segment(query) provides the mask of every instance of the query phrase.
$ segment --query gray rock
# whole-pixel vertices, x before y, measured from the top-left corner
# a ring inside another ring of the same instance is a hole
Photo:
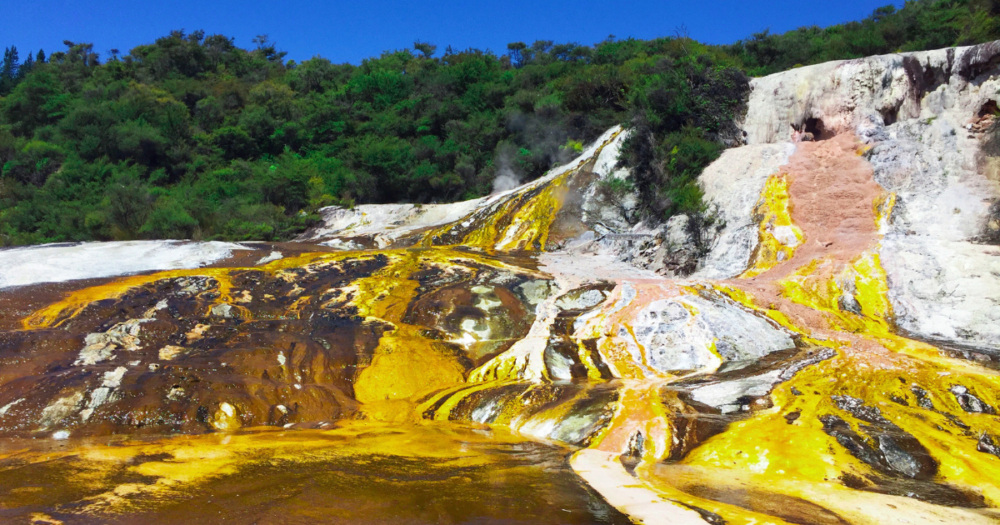
[[[1000,446],[998,446],[997,441],[992,435],[984,433],[980,438],[977,444],[977,450],[986,453],[991,454],[1000,458]]]
[[[659,371],[690,370],[716,366],[724,362],[756,359],[777,351],[793,348],[795,344],[787,332],[721,295],[686,295],[675,298],[654,301],[641,311],[633,323],[633,331],[637,340],[646,350],[651,366]]]
[[[951,393],[955,396],[956,400],[965,411],[971,413],[978,413],[995,414],[995,409],[973,394],[965,387],[961,385],[955,385],[950,388]]]
[[[211,313],[213,316],[225,318],[234,318],[234,307],[228,304],[224,303],[215,306],[211,308]]]

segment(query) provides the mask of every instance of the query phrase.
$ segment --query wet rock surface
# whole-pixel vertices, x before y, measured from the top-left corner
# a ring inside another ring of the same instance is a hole
[[[5,332],[0,354],[6,358],[9,381],[0,386],[0,406],[9,406],[0,417],[0,428],[15,434],[62,431],[78,434],[196,432],[266,425],[319,424],[347,417],[357,409],[354,380],[370,365],[383,334],[394,329],[392,320],[367,316],[358,304],[363,280],[392,264],[393,256],[375,255],[321,262],[271,272],[251,269],[226,271],[214,278],[201,276],[153,279],[118,296],[86,304],[69,318],[50,318],[51,327],[27,332]],[[413,275],[420,296],[398,320],[420,327],[437,352],[465,370],[524,335],[532,319],[527,298],[517,289],[528,277],[468,260],[453,264],[416,260]]]

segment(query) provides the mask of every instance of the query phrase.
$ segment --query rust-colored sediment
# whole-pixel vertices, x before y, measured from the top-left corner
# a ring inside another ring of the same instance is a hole
[[[798,325],[816,328],[829,328],[825,312],[786,300],[783,296],[780,281],[814,261],[823,261],[810,277],[819,280],[828,279],[867,250],[875,248],[879,240],[874,205],[885,192],[874,180],[872,166],[861,156],[864,147],[853,134],[845,133],[823,141],[799,143],[787,166],[782,169],[789,177],[790,214],[795,224],[802,232],[805,242],[796,248],[793,257],[752,278],[724,281],[729,285],[753,294],[761,306],[776,305]]]

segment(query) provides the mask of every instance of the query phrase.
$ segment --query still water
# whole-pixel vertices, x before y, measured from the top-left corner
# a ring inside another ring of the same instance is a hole
[[[144,439],[104,438],[97,440],[4,440],[0,446],[0,523],[142,523],[341,524],[408,524],[629,523],[628,519],[601,499],[568,466],[569,449],[530,441],[501,431],[443,423],[397,427],[347,421],[329,430],[254,430],[238,433]]]

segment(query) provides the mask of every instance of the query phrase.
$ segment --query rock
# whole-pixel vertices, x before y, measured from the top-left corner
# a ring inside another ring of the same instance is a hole
[[[242,422],[239,418],[235,407],[227,402],[222,402],[216,411],[213,418],[210,423],[215,430],[226,431],[237,430],[242,426]]]
[[[86,345],[81,351],[74,364],[84,366],[96,364],[113,358],[115,350],[120,349],[132,352],[141,349],[139,336],[142,324],[151,319],[131,319],[121,323],[117,323],[105,332],[88,334],[85,338]]]
[[[850,425],[840,417],[833,415],[825,415],[820,417],[825,432],[836,439],[838,443],[856,457],[883,474],[895,477],[924,480],[933,478],[937,471],[937,465],[928,452],[914,437],[904,432],[898,427],[882,418],[876,409],[864,407],[847,398],[843,401],[846,406],[855,410],[862,409],[861,414],[874,417],[871,426],[862,425],[863,432],[869,435],[869,439],[852,429]],[[871,442],[877,443],[877,448],[871,445]]]
[[[224,303],[211,307],[211,313],[213,316],[225,318],[234,318],[234,307],[229,304]]]
[[[534,280],[520,284],[517,288],[523,295],[529,304],[536,305],[548,298],[551,291],[550,281],[542,280]]]
[[[645,438],[644,434],[640,431],[635,431],[629,438],[626,452],[620,455],[619,460],[626,469],[634,475],[634,470],[642,460],[644,448]]]
[[[263,265],[275,261],[282,259],[285,256],[279,251],[273,251],[268,255],[261,258],[254,264],[259,265]]]
[[[749,360],[794,347],[794,343],[788,333],[755,315],[729,299],[718,295],[684,295],[677,298],[654,301],[640,311],[632,324],[632,330],[637,341],[645,348],[651,366],[658,371],[693,370],[718,366],[724,362]]]
[[[744,400],[750,398],[764,396],[770,393],[774,385],[780,382],[781,370],[774,370],[761,375],[753,376],[731,381],[726,381],[694,389],[691,392],[692,398],[696,401],[721,410],[722,414],[727,414],[743,410],[746,404]]]
[[[45,430],[54,426],[60,423],[66,418],[73,415],[83,400],[83,392],[76,392],[71,395],[59,398],[42,410],[38,424],[39,430]]]
[[[838,299],[838,307],[843,311],[852,313],[856,315],[862,315],[862,307],[853,294],[842,294]]]
[[[980,436],[977,445],[977,450],[980,452],[991,454],[1000,458],[1000,445],[998,445],[998,440],[991,435],[985,433]]]
[[[857,418],[868,423],[885,424],[890,423],[882,415],[880,410],[876,407],[872,407],[866,406],[863,400],[849,396],[831,396],[839,408],[850,413]]]
[[[683,214],[679,214],[671,217],[666,224],[666,242],[671,248],[677,250],[694,242],[688,229],[690,222],[688,215]]]
[[[604,290],[596,289],[581,289],[563,295],[556,301],[555,305],[562,310],[586,310],[595,307],[606,300],[607,294]]]
[[[791,142],[782,144],[759,144],[726,150],[721,157],[706,168],[699,178],[699,184],[704,193],[704,200],[720,229],[705,231],[706,243],[710,248],[693,277],[707,279],[722,279],[735,277],[743,273],[749,265],[751,256],[758,244],[760,227],[754,213],[768,178],[779,172],[796,148]]]
[[[996,414],[995,409],[970,392],[966,387],[959,385],[955,385],[950,388],[951,393],[955,396],[956,400],[965,411],[971,413],[977,413]]]
[[[186,349],[182,347],[173,345],[166,345],[158,351],[158,356],[160,360],[167,361],[172,360],[184,353]]]
[[[911,478],[917,478],[921,472],[921,465],[915,458],[900,447],[893,438],[887,435],[880,435],[878,438],[879,448],[890,468],[901,473],[905,476]]]
[[[911,387],[911,390],[918,399],[918,405],[922,408],[929,410],[936,410],[932,400],[930,398],[927,391],[915,385]]]

